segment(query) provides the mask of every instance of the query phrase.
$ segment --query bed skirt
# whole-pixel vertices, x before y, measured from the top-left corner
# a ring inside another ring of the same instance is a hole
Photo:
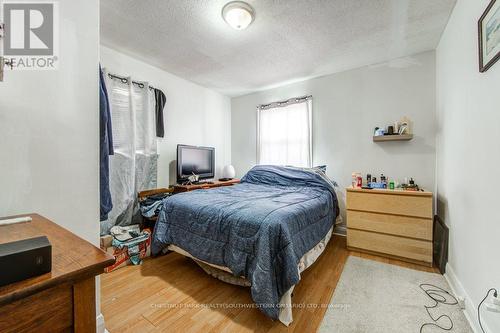
[[[241,286],[250,287],[252,283],[243,277],[234,276],[229,268],[222,266],[214,265],[197,259],[184,250],[174,245],[169,245],[167,249],[178,253],[192,259],[208,274],[224,282]],[[304,255],[299,262],[298,267],[299,275],[313,264],[319,257],[322,254],[331,238],[334,226],[332,227],[321,241]],[[292,307],[292,294],[294,287],[293,285],[282,297],[280,301],[280,308],[279,319],[284,325],[288,326],[293,322]]]

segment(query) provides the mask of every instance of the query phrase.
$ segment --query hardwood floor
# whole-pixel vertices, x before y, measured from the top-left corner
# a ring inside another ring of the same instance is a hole
[[[249,288],[227,284],[207,275],[192,260],[175,253],[152,259],[147,258],[141,266],[129,266],[110,273],[101,275],[101,309],[105,318],[106,326],[110,333],[127,332],[316,332],[327,308],[315,305],[328,304],[332,296],[346,261],[349,255],[361,257],[424,271],[437,272],[435,268],[426,267],[400,261],[347,250],[345,237],[335,235],[327,246],[324,253],[315,264],[303,273],[301,281],[294,290],[293,303],[311,306],[293,309],[294,322],[288,327],[268,318],[253,306]]]

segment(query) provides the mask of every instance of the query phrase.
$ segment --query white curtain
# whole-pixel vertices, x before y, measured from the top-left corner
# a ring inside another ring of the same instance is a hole
[[[157,141],[155,133],[155,97],[147,82],[141,82],[141,87],[136,84],[131,84],[132,78],[127,78],[127,84],[118,79],[112,79],[105,73],[111,111],[114,154],[110,156],[110,190],[113,204],[113,208],[109,214],[108,219],[101,224],[101,234],[107,234],[112,226],[134,224],[140,222],[140,215],[137,204],[137,192],[141,190],[155,188],[157,181]]]
[[[302,167],[312,167],[312,99],[308,98],[299,102],[285,103],[279,103],[272,107],[258,108],[257,158],[259,164],[284,165]]]

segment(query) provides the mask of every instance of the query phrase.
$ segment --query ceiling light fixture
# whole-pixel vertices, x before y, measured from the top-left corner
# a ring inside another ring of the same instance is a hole
[[[253,8],[248,4],[242,1],[233,1],[228,3],[223,7],[222,12],[222,16],[226,23],[235,29],[242,30],[248,27],[253,21],[255,16]]]

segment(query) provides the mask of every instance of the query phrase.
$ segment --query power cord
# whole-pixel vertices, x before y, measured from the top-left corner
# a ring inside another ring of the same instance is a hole
[[[433,322],[425,323],[420,327],[420,333],[422,333],[424,327],[429,326],[435,326],[443,330],[448,331],[453,330],[453,321],[448,315],[444,314],[436,318],[433,317],[429,310],[429,309],[438,308],[439,304],[450,305],[457,305],[458,301],[453,295],[444,289],[434,285],[430,284],[420,284],[419,286],[429,298],[435,302],[435,304],[431,306],[424,306],[429,316]],[[442,318],[447,318],[450,323],[450,327],[446,327],[437,323]]]
[[[481,329],[483,333],[485,333],[481,321],[481,317],[480,310],[481,306],[488,297],[493,290],[494,294],[493,294],[495,298],[498,297],[498,291],[494,288],[490,288],[492,289],[489,289],[482,301],[479,304],[477,309],[478,317],[478,321]]]

